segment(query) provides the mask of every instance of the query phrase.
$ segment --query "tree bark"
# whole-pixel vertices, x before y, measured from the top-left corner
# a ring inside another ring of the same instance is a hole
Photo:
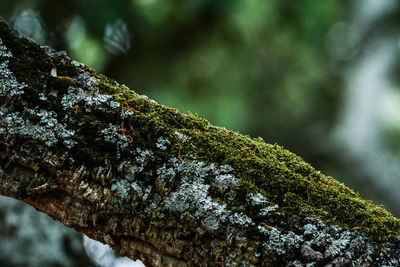
[[[363,199],[356,193],[337,181],[317,171],[299,157],[276,145],[267,144],[260,138],[254,139],[210,124],[205,120],[194,115],[186,115],[149,99],[71,59],[63,52],[57,52],[48,47],[42,47],[10,30],[4,22],[0,24],[0,194],[22,200],[66,225],[110,246],[121,254],[150,266],[316,266],[328,264],[336,266],[399,265],[400,222],[383,208]]]

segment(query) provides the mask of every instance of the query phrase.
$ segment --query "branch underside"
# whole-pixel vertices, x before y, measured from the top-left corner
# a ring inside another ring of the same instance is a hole
[[[399,262],[399,244],[400,222],[381,207],[361,199],[359,195],[335,180],[316,171],[300,158],[276,145],[271,145],[210,124],[197,116],[181,114],[176,110],[159,104],[145,96],[141,96],[66,56],[47,47],[41,47],[9,30],[5,24],[0,21],[0,194],[20,199],[68,226],[111,246],[121,254],[142,261],[149,266],[295,266],[332,264],[336,266],[355,266],[373,264],[388,265]]]

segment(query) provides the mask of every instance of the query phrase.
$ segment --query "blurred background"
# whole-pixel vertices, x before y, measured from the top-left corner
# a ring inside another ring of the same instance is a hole
[[[261,136],[269,143],[277,143],[302,157],[317,169],[343,182],[357,191],[365,198],[383,205],[395,215],[400,216],[400,82],[398,74],[400,66],[400,2],[390,0],[328,0],[322,1],[200,0],[196,1],[184,0],[95,0],[2,0],[0,4],[0,15],[14,28],[39,43],[67,51],[69,56],[156,100],[160,103],[178,108],[183,113],[192,112],[208,119],[211,123],[255,137]],[[21,203],[1,197],[0,204],[0,266],[133,266],[131,262],[114,257],[110,251],[38,213]]]

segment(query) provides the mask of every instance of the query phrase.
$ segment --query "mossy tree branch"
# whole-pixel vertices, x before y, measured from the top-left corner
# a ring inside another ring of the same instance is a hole
[[[4,22],[0,23],[0,194],[20,199],[67,225],[114,248],[122,255],[141,260],[149,266],[270,266],[287,265],[300,266],[308,264],[366,265],[370,263],[388,265],[399,261],[400,222],[381,207],[361,199],[359,195],[337,181],[318,172],[300,158],[276,145],[266,144],[261,138],[255,139],[215,126],[194,115],[186,115],[147,98],[71,59],[64,52],[57,52],[48,47],[41,47],[10,30]]]

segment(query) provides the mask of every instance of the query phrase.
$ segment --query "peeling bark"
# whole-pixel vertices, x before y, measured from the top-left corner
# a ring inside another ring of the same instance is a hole
[[[317,266],[326,264],[341,266],[395,265],[399,263],[399,250],[400,222],[384,209],[360,198],[358,194],[337,181],[318,172],[300,158],[278,146],[266,144],[261,138],[254,139],[210,124],[197,116],[181,114],[176,110],[159,104],[69,58],[64,52],[57,52],[48,47],[41,47],[11,31],[4,23],[0,23],[0,194],[22,200],[66,225],[110,246],[121,254],[150,266]]]

